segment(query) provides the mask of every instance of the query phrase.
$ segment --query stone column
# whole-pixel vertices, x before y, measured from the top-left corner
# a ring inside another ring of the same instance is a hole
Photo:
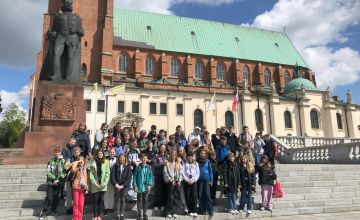
[[[139,50],[136,50],[135,55],[135,67],[134,69],[135,79],[141,78],[144,67],[144,64],[141,53]]]
[[[280,104],[280,100],[278,95],[277,94],[269,97],[270,112],[271,122],[271,126],[272,134],[277,135],[279,134],[279,129],[282,127],[278,126],[277,126],[279,122],[280,121],[276,119],[276,112],[280,111],[279,110],[278,108]]]
[[[337,129],[336,109],[335,103],[330,100],[324,102],[325,116],[323,121],[326,121],[326,126],[323,126],[324,136],[327,137],[334,137],[335,131],[335,129]]]
[[[256,131],[255,120],[254,111],[251,106],[252,99],[251,98],[251,93],[247,91],[248,92],[243,92],[240,98],[242,103],[242,107],[241,112],[242,112],[243,122],[242,126],[246,126],[245,125],[249,127],[250,131]]]
[[[243,81],[242,66],[238,59],[236,59],[234,63],[234,82],[238,85],[242,85]],[[250,76],[250,73],[249,74]]]
[[[186,60],[187,64],[187,83],[191,84],[193,82],[195,71],[195,60],[189,55],[188,55]]]
[[[357,119],[356,114],[355,116],[356,110],[355,105],[348,103],[346,106],[346,114],[348,126],[347,125],[348,133],[350,138],[356,138],[356,132],[358,128],[356,123]],[[346,125],[345,126],[346,128]]]
[[[216,61],[212,58],[211,57],[210,64],[210,84],[212,85],[216,85],[217,80],[216,77],[216,68],[217,62],[214,62]]]

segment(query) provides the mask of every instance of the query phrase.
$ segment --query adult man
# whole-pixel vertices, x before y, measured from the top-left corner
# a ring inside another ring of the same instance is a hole
[[[240,157],[244,155],[246,155],[251,162],[254,162],[254,159],[252,151],[253,145],[253,139],[250,133],[249,132],[249,128],[246,126],[243,127],[243,132],[239,135],[238,139],[238,143],[240,146],[239,155]]]
[[[193,133],[190,133],[189,137],[188,138],[188,143],[191,143],[194,138],[195,140],[195,138],[199,140],[199,146],[203,146],[203,141],[201,137],[201,128],[197,126],[196,126],[193,131]]]

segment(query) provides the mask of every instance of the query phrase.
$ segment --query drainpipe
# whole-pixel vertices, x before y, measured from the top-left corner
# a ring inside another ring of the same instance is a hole
[[[348,120],[346,106],[344,107],[345,111],[345,118],[347,133],[347,137],[350,138],[350,134]]]
[[[270,134],[274,133],[272,131],[272,123],[271,114],[270,99],[270,95],[267,96],[268,100],[268,104],[269,118],[270,130]]]
[[[299,100],[297,92],[296,93],[296,99],[298,111],[299,117],[299,122],[300,128],[299,126],[300,130],[300,137],[304,136],[303,135],[302,130],[302,126],[301,121],[302,121],[301,117],[301,113],[300,108]]]

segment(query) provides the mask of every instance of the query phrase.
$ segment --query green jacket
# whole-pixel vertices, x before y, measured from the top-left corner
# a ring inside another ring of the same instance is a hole
[[[61,181],[65,179],[66,174],[64,168],[65,161],[63,158],[59,158],[53,157],[48,161],[47,168],[47,183],[52,183],[57,180]]]
[[[149,165],[145,164],[146,165],[140,164],[136,169],[134,174],[133,177],[133,186],[134,188],[138,188],[138,193],[143,193],[147,191],[147,186],[153,186],[153,178],[152,169]]]
[[[101,165],[102,168],[101,183],[104,187],[100,189],[97,188],[95,184],[99,184],[97,173],[97,166],[95,161],[92,162],[90,166],[90,176],[89,174],[90,182],[90,187],[91,193],[94,193],[103,191],[107,191],[107,187],[110,177],[110,172],[109,161],[107,160]]]

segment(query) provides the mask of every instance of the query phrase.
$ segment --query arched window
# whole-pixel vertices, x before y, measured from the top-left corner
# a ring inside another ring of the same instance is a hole
[[[203,112],[201,110],[197,109],[194,112],[194,127],[198,126],[201,127],[203,126]]]
[[[154,73],[154,59],[152,57],[148,56],[146,59],[145,66],[145,71],[146,75],[153,75]]]
[[[119,71],[127,73],[128,71],[128,56],[125,54],[121,54],[121,56],[119,58]]]
[[[234,125],[234,117],[232,112],[231,111],[227,111],[225,114],[225,126],[228,127],[233,127]]]
[[[84,62],[81,67],[81,75],[82,77],[86,77],[87,75],[87,66]]]
[[[199,79],[202,80],[203,78],[203,64],[199,59],[197,62],[196,60],[195,69],[195,79]]]
[[[171,76],[176,77],[178,77],[180,66],[180,61],[179,63],[178,59],[174,58],[171,61]]]
[[[244,79],[246,83],[248,86],[249,74],[249,69],[247,65],[246,64],[243,68],[243,81]]]
[[[265,69],[264,74],[264,81],[265,87],[270,87],[271,85],[270,71],[269,69]]]
[[[314,129],[319,129],[319,123],[318,114],[316,110],[311,110],[310,114],[311,118],[311,127]]]
[[[284,75],[285,83],[285,87],[291,80],[291,79],[290,75],[288,71],[286,71]]]
[[[262,111],[260,109],[256,109],[255,112],[255,118],[256,126],[258,130],[259,131],[263,131],[263,120]]]
[[[217,64],[216,69],[216,79],[219,80],[223,80],[221,81],[225,80],[225,69],[224,64]]]
[[[289,111],[285,111],[284,114],[285,128],[292,128],[292,126],[291,113]]]
[[[337,125],[339,130],[342,130],[343,128],[342,117],[340,113],[336,113]]]

